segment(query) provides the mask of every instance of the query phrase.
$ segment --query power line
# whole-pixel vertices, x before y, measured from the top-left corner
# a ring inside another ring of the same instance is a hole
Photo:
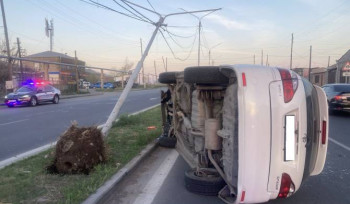
[[[135,13],[119,3],[115,0],[113,0],[114,2],[122,8],[124,9],[136,17],[140,19],[142,19],[146,21],[149,21],[149,23],[152,23],[152,20],[151,20],[146,17],[145,17],[137,11],[136,12],[140,15],[135,14]],[[135,9],[134,9],[127,4],[126,4],[127,6],[135,11]],[[122,1],[124,4],[126,3]]]
[[[130,4],[122,0],[120,1],[122,2],[130,8],[136,12],[144,18],[148,20],[150,23],[154,24],[154,22],[150,19],[144,15],[136,9],[129,5]],[[114,1],[116,0],[112,0]]]
[[[176,56],[173,50],[168,42],[165,37],[162,31],[160,29],[160,32],[162,36],[166,43],[166,44],[170,50],[174,58],[181,61],[186,61],[190,56],[192,52],[194,47],[195,41],[197,37],[196,36],[192,45],[192,47],[187,57],[183,58],[183,59]]]
[[[143,19],[138,18],[122,12],[116,10],[104,5],[99,3],[92,0],[87,0],[90,2],[94,4],[95,4],[95,6],[101,7],[107,10],[109,10],[120,14],[133,19],[148,23],[151,23]],[[79,0],[81,1],[86,3],[87,2],[83,0]]]
[[[152,5],[149,0],[147,0],[148,3],[153,10],[156,11]]]

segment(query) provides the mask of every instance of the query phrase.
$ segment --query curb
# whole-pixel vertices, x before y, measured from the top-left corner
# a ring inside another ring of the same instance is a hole
[[[112,192],[114,187],[127,175],[134,170],[135,167],[146,157],[153,151],[155,150],[158,145],[157,144],[156,140],[150,144],[145,147],[140,153],[129,162],[115,174],[99,188],[97,190],[94,194],[90,195],[86,200],[82,202],[82,204],[101,203],[102,203],[108,194]]]
[[[53,142],[37,148],[31,150],[20,154],[9,158],[2,161],[0,161],[0,169],[1,169],[7,166],[19,161],[35,155],[47,150],[56,145],[56,142]]]
[[[15,156],[9,158],[4,160],[0,161],[0,169],[1,169],[14,163],[27,158],[33,156],[42,152],[56,145],[56,142],[53,142],[42,146],[28,151]],[[156,107],[160,105],[161,104],[157,104],[157,105],[152,106],[141,110],[130,114],[128,115],[136,115],[151,109]],[[96,128],[102,129],[104,125],[103,123]]]
[[[65,99],[74,98],[83,97],[92,96],[103,95],[103,93],[96,93],[94,94],[84,94],[70,95],[65,95],[67,96],[63,95],[63,96],[61,95],[60,99]]]

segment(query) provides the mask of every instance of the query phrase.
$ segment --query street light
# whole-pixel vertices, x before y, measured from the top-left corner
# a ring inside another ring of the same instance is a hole
[[[214,12],[218,10],[221,10],[221,8],[217,9],[212,10],[208,13],[200,17],[197,16],[192,13],[187,13],[193,16],[198,19],[199,22],[198,27],[199,34],[198,47],[198,66],[200,66],[200,50],[201,34],[201,26],[202,28],[201,20],[205,17]],[[186,12],[189,12],[185,10],[186,9],[180,8],[182,10]]]
[[[223,43],[219,43],[209,48],[207,48],[209,51],[209,67],[211,64],[211,50],[218,46],[222,44]],[[213,66],[213,63],[212,64]]]

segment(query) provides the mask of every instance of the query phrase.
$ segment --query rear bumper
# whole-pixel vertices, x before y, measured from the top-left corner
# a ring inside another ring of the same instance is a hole
[[[350,102],[348,103],[344,103],[330,102],[329,105],[329,110],[347,111],[350,111]]]

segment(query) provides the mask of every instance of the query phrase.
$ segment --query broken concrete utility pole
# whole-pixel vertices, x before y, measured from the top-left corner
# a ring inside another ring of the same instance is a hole
[[[107,136],[111,128],[114,121],[116,121],[118,115],[120,110],[126,99],[133,85],[133,84],[137,77],[140,71],[146,57],[159,30],[161,26],[167,26],[164,23],[165,18],[171,16],[203,12],[210,12],[215,11],[221,9],[215,9],[196,11],[184,12],[174,13],[163,16],[160,14],[152,10],[143,7],[134,3],[124,0],[122,0],[122,1],[132,5],[153,13],[157,15],[159,18],[158,22],[154,23],[153,21],[152,23],[155,27],[155,29],[151,37],[141,58],[129,79],[127,84],[120,96],[116,104],[102,129],[102,135]]]

